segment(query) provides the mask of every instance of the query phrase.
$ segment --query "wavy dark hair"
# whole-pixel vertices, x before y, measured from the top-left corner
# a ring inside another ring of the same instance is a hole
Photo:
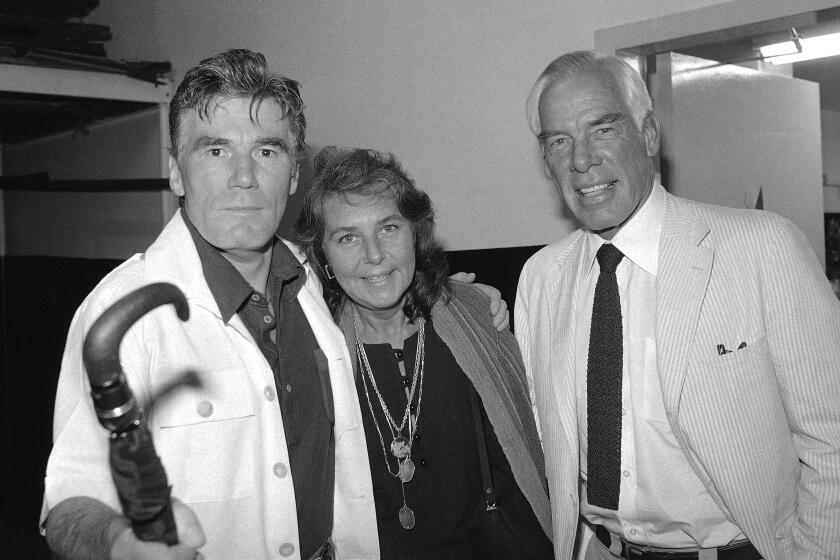
[[[326,146],[316,157],[314,163],[314,175],[308,187],[299,216],[295,224],[297,242],[324,286],[324,296],[333,317],[337,319],[348,297],[334,279],[330,280],[325,271],[327,260],[323,247],[324,235],[324,207],[327,199],[349,193],[393,196],[399,211],[412,225],[415,255],[415,273],[402,310],[412,322],[422,316],[429,320],[432,307],[440,298],[449,299],[450,293],[448,264],[442,247],[435,239],[434,210],[430,199],[426,193],[418,189],[392,154],[363,149]]]
[[[279,104],[285,117],[289,119],[289,126],[294,138],[294,149],[297,162],[305,158],[305,141],[306,123],[300,91],[300,84],[293,80],[268,72],[264,55],[245,49],[232,49],[205,59],[186,72],[170,103],[169,118],[170,152],[174,158],[178,158],[178,141],[183,113],[196,109],[201,119],[206,119],[210,113],[212,104],[216,102],[217,98],[251,97],[251,117],[254,121],[254,111],[264,99],[272,99]]]

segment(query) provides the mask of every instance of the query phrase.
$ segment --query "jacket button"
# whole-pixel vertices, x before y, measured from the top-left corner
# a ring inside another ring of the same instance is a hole
[[[277,462],[273,467],[273,471],[275,475],[279,478],[284,478],[288,472],[288,468],[281,462]]]
[[[207,418],[212,415],[213,411],[213,406],[211,402],[206,400],[198,403],[197,408],[197,414],[203,418]]]
[[[281,556],[286,557],[291,556],[295,552],[295,548],[293,544],[288,542],[283,544],[279,548],[279,552]]]
[[[264,388],[264,394],[267,400],[269,401],[273,401],[276,397],[275,390],[272,386],[269,385]]]

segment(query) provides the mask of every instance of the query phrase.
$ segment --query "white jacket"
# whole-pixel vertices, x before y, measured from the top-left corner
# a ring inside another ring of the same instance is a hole
[[[185,293],[191,314],[187,322],[179,321],[171,304],[154,309],[129,329],[122,342],[120,356],[130,387],[141,403],[187,370],[197,373],[201,387],[179,389],[147,411],[147,421],[176,497],[195,510],[208,540],[201,552],[207,560],[288,558],[300,559],[293,477],[307,474],[289,472],[289,458],[272,370],[244,324],[236,314],[226,326],[204,278],[196,249],[180,214],[176,214],[146,253],[135,255],[105,277],[80,306],[71,324],[61,368],[54,417],[54,445],[47,468],[42,519],[50,508],[66,498],[82,495],[94,497],[120,511],[108,464],[108,432],[98,424],[89,394],[89,383],[81,356],[83,338],[93,321],[115,300],[138,287],[161,281],[173,283]],[[335,479],[333,539],[338,559],[377,559],[379,555],[374,502],[360,411],[353,382],[352,365],[342,334],[332,320],[321,294],[321,286],[307,266],[307,277],[298,298],[328,364],[335,411]]]

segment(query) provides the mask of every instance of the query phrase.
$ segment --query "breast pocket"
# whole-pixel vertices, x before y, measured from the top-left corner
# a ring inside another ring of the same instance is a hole
[[[254,459],[258,425],[256,421],[254,404],[245,372],[238,370],[203,371],[199,374],[200,386],[175,392],[154,413],[157,429],[158,447],[175,496],[187,503],[211,502],[252,495],[254,491]]]
[[[682,407],[701,411],[715,422],[728,423],[730,431],[759,434],[767,441],[774,441],[788,431],[780,388],[766,338],[762,337],[748,343],[745,347],[730,353],[710,356],[690,366],[686,377]]]
[[[748,343],[741,343],[740,348],[720,354],[713,355],[703,360],[703,367],[720,381],[738,385],[742,382],[751,383],[757,378],[763,377],[774,372],[766,337],[762,336]]]

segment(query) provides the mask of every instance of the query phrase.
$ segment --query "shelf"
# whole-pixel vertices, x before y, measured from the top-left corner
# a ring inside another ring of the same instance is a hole
[[[89,124],[132,113],[154,106],[168,106],[170,93],[170,84],[160,85],[119,74],[93,71],[41,67],[0,63],[0,144],[14,144],[64,131],[82,129]]]
[[[119,74],[94,71],[87,71],[7,64],[0,63],[0,91],[93,99],[101,99],[152,104],[169,103],[170,85],[158,85]]]
[[[131,179],[77,180],[50,180],[48,173],[36,173],[27,175],[0,176],[0,191],[79,192],[93,192],[97,193],[112,192],[144,192],[169,191],[169,180],[165,178]]]

